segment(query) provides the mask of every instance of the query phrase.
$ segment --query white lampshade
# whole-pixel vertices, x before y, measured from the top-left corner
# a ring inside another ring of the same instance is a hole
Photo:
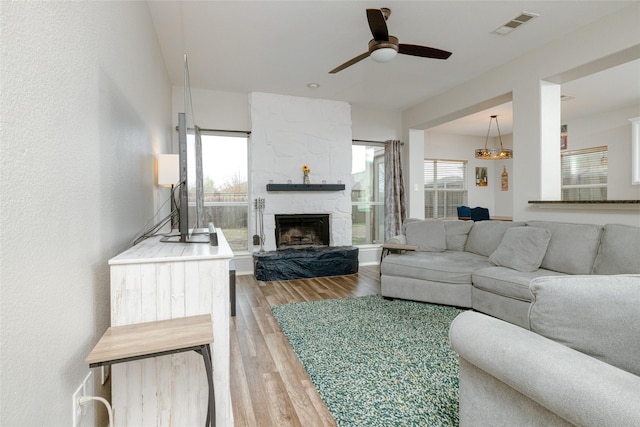
[[[386,47],[382,48],[378,48],[370,53],[370,57],[375,61],[381,63],[388,62],[395,58],[397,54],[397,50],[390,47]]]
[[[179,181],[179,155],[175,154],[160,154],[157,158],[158,185],[163,186],[169,186],[177,184]]]

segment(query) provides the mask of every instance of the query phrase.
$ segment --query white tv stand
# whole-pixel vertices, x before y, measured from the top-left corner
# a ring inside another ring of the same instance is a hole
[[[204,243],[160,243],[160,237],[150,238],[109,260],[111,272],[111,327],[206,314],[211,314],[214,338],[212,349],[215,395],[216,426],[233,426],[233,418],[230,391],[230,307],[229,264],[234,255],[222,233],[218,228],[218,247]],[[124,363],[112,366],[112,401],[115,427],[130,426],[166,426],[205,425],[208,400],[208,386],[201,357],[194,354],[182,353],[173,355]]]

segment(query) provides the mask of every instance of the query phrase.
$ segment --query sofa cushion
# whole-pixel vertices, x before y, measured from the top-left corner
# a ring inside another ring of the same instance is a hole
[[[489,257],[495,251],[507,229],[518,226],[524,226],[523,222],[495,221],[481,221],[473,223],[473,226],[469,233],[465,246],[465,251]]]
[[[613,224],[609,224],[604,227],[597,256],[594,265],[593,274],[640,274],[640,228],[622,225]]]
[[[546,229],[534,227],[513,227],[506,231],[500,243],[494,252],[489,256],[489,261],[498,266],[508,267],[523,272],[531,272],[538,269],[545,255],[549,241],[551,237],[551,232]]]
[[[473,222],[469,221],[450,220],[448,221],[444,221],[445,229],[446,249],[454,251],[464,251],[465,245],[469,232],[473,226]]]
[[[443,220],[424,220],[406,223],[405,228],[405,232],[407,239],[407,243],[411,245],[415,245],[419,247],[418,251],[437,252],[441,252],[446,250],[445,228]]]
[[[640,335],[640,311],[637,306],[640,299],[640,275],[630,276],[599,276],[573,276],[538,278],[532,281],[530,286],[534,299],[529,312],[530,329],[534,332],[607,363],[640,376]]]
[[[591,274],[594,261],[597,255],[602,227],[597,225],[539,221],[528,221],[526,225],[551,230],[551,238],[544,258],[541,264],[542,268],[569,274],[580,275]]]
[[[403,223],[402,230],[402,234],[405,235],[406,235],[406,228],[407,224],[412,223],[410,222],[424,221],[424,219],[416,218],[406,218]]]
[[[510,298],[528,302],[532,301],[533,297],[529,288],[532,280],[538,277],[555,276],[562,274],[551,270],[538,269],[532,272],[523,272],[504,267],[496,267],[494,266],[478,270],[472,274],[473,287],[498,295]]]
[[[408,251],[402,254],[390,254],[383,259],[380,265],[380,270],[382,275],[402,277],[456,284],[471,284],[471,276],[474,271],[491,265],[486,257],[466,252],[454,251],[438,252],[412,252]]]

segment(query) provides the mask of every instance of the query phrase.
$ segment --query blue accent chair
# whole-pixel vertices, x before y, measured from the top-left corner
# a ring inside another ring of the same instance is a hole
[[[463,206],[458,206],[457,209],[458,219],[467,219],[467,220],[471,218],[471,211],[470,207],[462,205]]]
[[[490,220],[489,210],[487,208],[479,207],[475,207],[470,210],[470,214],[472,222],[473,221],[477,221]]]

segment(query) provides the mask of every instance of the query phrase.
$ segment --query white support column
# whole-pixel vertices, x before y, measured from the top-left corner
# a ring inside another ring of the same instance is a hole
[[[407,186],[406,190],[408,206],[407,207],[408,217],[417,218],[424,218],[424,208],[425,204],[424,197],[424,159],[425,155],[424,150],[425,143],[424,142],[424,130],[409,129],[409,140],[405,147],[407,148],[403,164],[409,166],[405,168],[405,178]]]
[[[560,200],[562,195],[561,190],[561,168],[560,145],[561,109],[560,105],[561,85],[541,80],[540,85],[540,180],[540,200]]]
[[[513,218],[518,220],[531,217],[532,207],[528,204],[528,200],[559,200],[561,196],[560,145],[560,85],[540,80],[526,80],[513,89],[513,148],[514,152],[513,167]]]

